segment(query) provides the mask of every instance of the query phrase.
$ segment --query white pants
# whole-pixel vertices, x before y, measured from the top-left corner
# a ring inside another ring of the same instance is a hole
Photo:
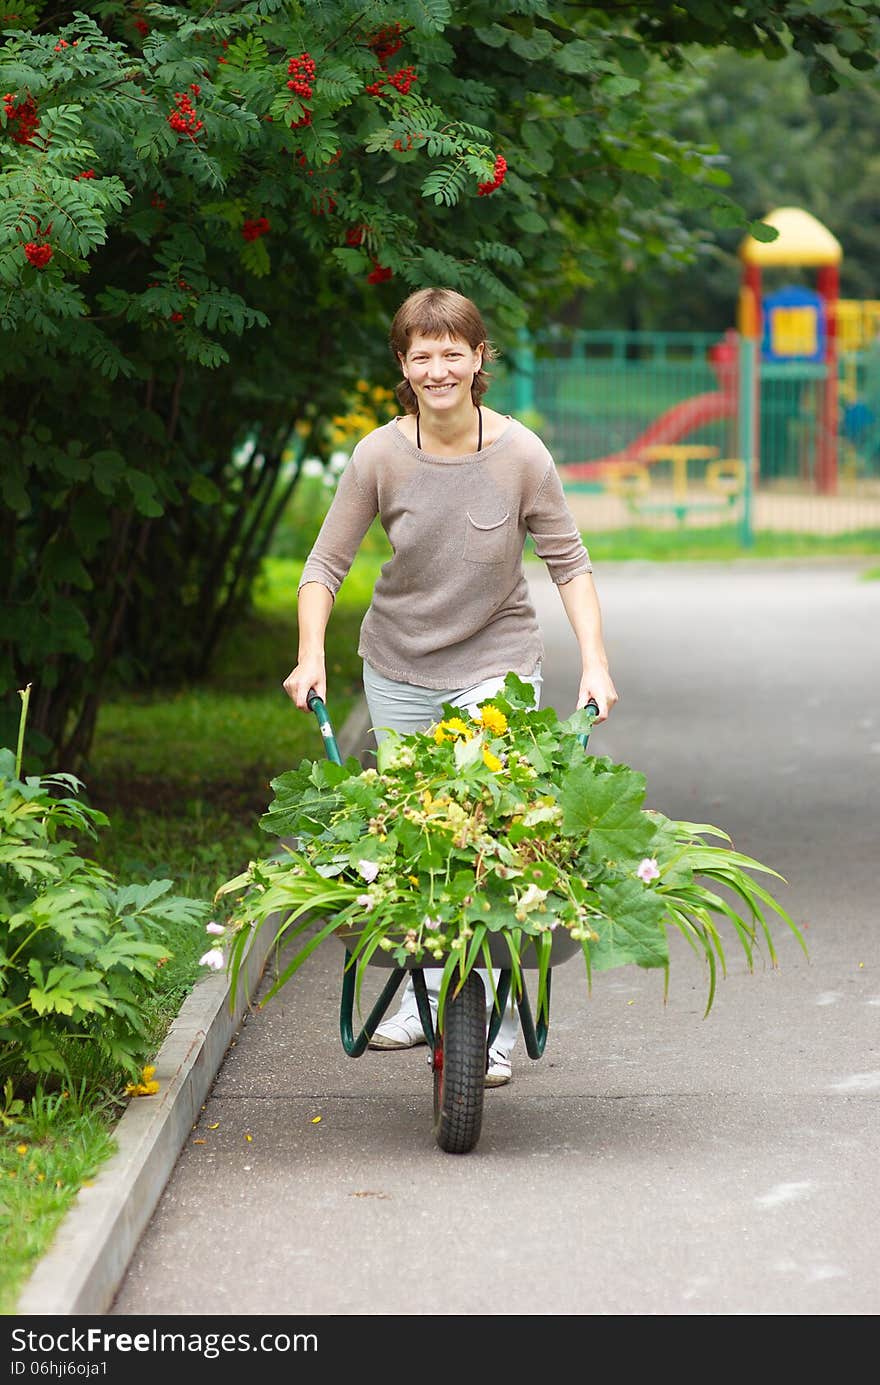
[[[473,714],[480,702],[489,698],[502,689],[504,676],[496,676],[465,688],[447,689],[430,689],[388,679],[364,660],[363,681],[372,728],[378,745],[390,729],[404,735],[421,731],[442,719],[444,703],[451,703]],[[519,1032],[519,1020],[515,1000],[511,995],[492,1048],[507,1054],[511,1052]],[[424,976],[432,1013],[435,1018],[442,974],[441,968],[424,968]],[[412,979],[407,980],[398,1014],[417,1015],[418,1009]],[[487,1030],[492,1016],[492,991],[487,971],[477,968],[486,992]],[[539,705],[542,679],[540,664],[533,674],[521,677],[535,689],[536,705]]]

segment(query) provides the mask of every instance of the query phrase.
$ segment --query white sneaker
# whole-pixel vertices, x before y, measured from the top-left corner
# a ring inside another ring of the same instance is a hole
[[[399,1011],[397,1015],[390,1019],[386,1019],[378,1026],[369,1042],[368,1048],[386,1050],[410,1048],[427,1042],[424,1033],[421,1020],[417,1013]]]
[[[484,1087],[496,1087],[508,1084],[512,1077],[512,1064],[509,1056],[497,1048],[489,1051],[487,1072],[484,1081]]]

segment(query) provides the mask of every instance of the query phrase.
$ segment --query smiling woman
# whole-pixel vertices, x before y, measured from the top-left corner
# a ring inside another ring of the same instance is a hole
[[[543,642],[522,565],[528,535],[556,584],[579,645],[581,664],[576,706],[595,700],[601,722],[618,700],[607,662],[589,556],[567,504],[552,457],[539,437],[517,420],[488,408],[483,401],[490,381],[485,367],[496,357],[482,316],[472,300],[446,288],[427,288],[413,294],[400,306],[390,329],[390,347],[402,375],[396,395],[405,413],[372,431],[356,445],[303,571],[298,591],[299,655],[283,686],[297,707],[307,711],[310,691],[326,700],[325,632],[336,595],[372,522],[378,516],[390,542],[393,556],[383,566],[359,634],[364,686],[375,739],[418,732],[442,719],[445,702],[469,711],[500,689],[507,673],[517,674],[540,697]],[[372,1046],[397,1049],[425,1041],[411,985],[396,1016],[378,1027]],[[490,1054],[486,1083],[495,1086],[510,1079],[510,1053],[518,1028],[515,1010],[506,1017]],[[437,1002],[440,971],[424,973],[433,1007]]]
[[[440,456],[458,456],[477,451],[500,435],[509,419],[480,405],[489,383],[485,367],[497,354],[486,338],[486,329],[477,308],[463,295],[428,289],[410,296],[398,311],[391,329],[391,346],[403,374],[396,394],[407,415],[399,424],[404,435],[419,448]]]

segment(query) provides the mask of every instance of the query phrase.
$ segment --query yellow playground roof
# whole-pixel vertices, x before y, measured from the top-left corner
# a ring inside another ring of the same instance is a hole
[[[760,242],[750,235],[744,238],[739,247],[739,256],[747,264],[763,267],[784,266],[822,266],[839,264],[843,254],[841,244],[826,227],[807,211],[796,207],[782,207],[772,211],[762,218],[764,222],[776,228],[779,234],[773,242]]]

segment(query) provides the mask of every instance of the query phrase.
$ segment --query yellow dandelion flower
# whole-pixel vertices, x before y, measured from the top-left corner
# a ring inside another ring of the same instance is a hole
[[[451,717],[439,724],[445,729],[451,739],[456,739],[460,737],[468,741],[474,734],[473,729],[466,724],[460,717]]]
[[[485,764],[491,771],[496,772],[503,768],[502,761],[484,746],[482,753],[482,757]]]
[[[419,878],[414,875],[409,875],[407,878],[414,886],[418,886],[419,882]]]
[[[500,735],[506,731],[508,726],[507,719],[503,712],[491,703],[478,710],[475,718],[486,729]]]
[[[360,378],[356,383],[355,389],[360,393],[368,393],[370,388],[368,382]]]
[[[440,722],[436,727],[433,734],[435,743],[440,744],[452,737],[447,737],[444,728],[444,723]]]
[[[16,1146],[17,1153],[22,1156],[28,1152],[28,1145],[23,1143]]]

